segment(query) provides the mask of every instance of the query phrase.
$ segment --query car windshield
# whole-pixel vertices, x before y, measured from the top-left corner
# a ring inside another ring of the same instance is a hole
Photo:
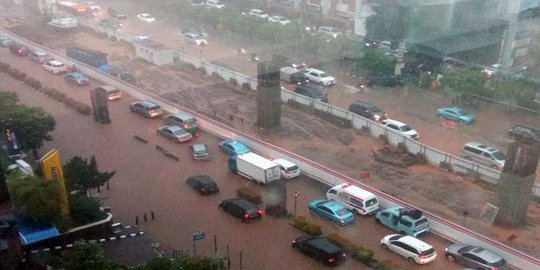
[[[458,110],[457,113],[462,116],[465,116],[469,114],[470,113],[465,112],[467,111],[462,110]]]
[[[322,78],[330,77],[330,75],[326,73],[321,73],[320,76]]]
[[[374,205],[378,203],[378,199],[377,198],[373,198],[371,199],[367,201],[366,201],[365,205],[366,203],[366,207],[369,207]]]
[[[294,166],[289,167],[285,170],[288,172],[294,171],[298,170],[298,166],[294,165]]]
[[[407,125],[404,125],[400,127],[401,131],[405,132],[413,130],[412,129],[411,127]]]
[[[421,218],[421,219],[415,222],[415,226],[418,227],[422,226],[423,225],[428,224],[428,220],[425,218]]]
[[[497,160],[503,161],[507,159],[506,158],[505,154],[501,151],[495,151],[497,152],[492,152],[492,156]]]

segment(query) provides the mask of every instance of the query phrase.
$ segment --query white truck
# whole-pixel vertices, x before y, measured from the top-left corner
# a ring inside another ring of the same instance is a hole
[[[233,157],[229,160],[229,169],[233,172],[243,176],[249,179],[263,184],[267,184],[273,181],[279,180],[281,177],[281,172],[279,164],[276,163],[252,152],[244,154]]]

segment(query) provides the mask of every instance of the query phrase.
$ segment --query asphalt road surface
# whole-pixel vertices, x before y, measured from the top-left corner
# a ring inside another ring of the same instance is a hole
[[[127,95],[117,102],[111,102],[109,107],[112,123],[108,125],[102,125],[93,121],[91,116],[84,116],[30,89],[26,85],[16,81],[4,74],[0,74],[0,87],[17,93],[23,103],[32,106],[40,106],[55,117],[58,125],[52,135],[54,140],[41,149],[41,154],[52,148],[59,149],[64,162],[74,155],[85,157],[96,156],[100,170],[116,171],[116,175],[110,180],[110,190],[102,190],[100,195],[105,205],[111,207],[116,220],[126,224],[134,224],[137,216],[141,228],[162,244],[177,250],[192,250],[192,234],[199,230],[206,231],[207,238],[197,242],[197,253],[210,254],[214,252],[214,235],[216,236],[218,254],[224,256],[228,242],[232,269],[240,269],[240,251],[242,255],[242,269],[318,269],[323,267],[313,260],[290,248],[291,240],[303,234],[291,226],[288,219],[281,219],[265,216],[262,221],[254,224],[244,224],[219,210],[217,206],[221,200],[235,196],[235,190],[239,187],[247,186],[264,191],[266,187],[257,185],[227,171],[226,156],[218,151],[217,146],[219,139],[204,132],[193,141],[209,144],[212,157],[210,162],[194,162],[188,155],[188,143],[178,145],[155,135],[155,130],[163,121],[146,119],[129,111],[128,106],[134,100]],[[376,224],[373,217],[359,217],[354,225],[343,227],[336,226],[315,216],[311,216],[323,225],[326,233],[337,232],[357,243],[373,249],[378,260],[390,260],[406,269],[458,269],[459,267],[449,264],[443,256],[445,247],[448,242],[432,234],[422,239],[434,246],[439,254],[437,260],[427,266],[413,266],[401,257],[379,248],[380,239],[393,231]],[[25,71],[50,87],[54,87],[72,97],[89,104],[89,90],[96,85],[96,81],[87,87],[76,87],[66,83],[60,75],[56,76],[43,70],[41,66],[24,58],[20,58],[1,48],[0,53],[3,61],[24,63]],[[310,216],[307,209],[308,201],[323,197],[327,187],[305,177],[287,181],[288,194],[294,189],[302,190],[298,200],[298,215]],[[186,176],[206,173],[215,179],[221,190],[219,194],[207,197],[200,197],[184,183]],[[168,159],[155,149],[158,144],[179,157],[180,161]],[[350,258],[340,269],[369,269]],[[147,144],[134,140],[134,134],[149,139]],[[288,201],[288,208],[292,212],[293,202],[291,196]],[[155,220],[151,220],[151,212],[155,213]],[[143,221],[146,213],[147,221]]]

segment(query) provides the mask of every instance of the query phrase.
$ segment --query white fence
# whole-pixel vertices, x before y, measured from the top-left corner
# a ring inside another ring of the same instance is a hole
[[[99,81],[122,89],[127,93],[138,99],[153,99],[166,110],[173,112],[184,111],[197,117],[202,129],[222,138],[239,140],[254,150],[276,158],[286,158],[296,163],[305,174],[330,186],[346,182],[353,182],[361,187],[374,193],[379,197],[383,207],[388,207],[394,205],[400,205],[412,208],[419,208],[372,188],[356,180],[289,151],[270,144],[185,108],[173,103],[145,90],[137,88],[117,78],[105,74],[90,66],[67,57],[60,53],[17,36],[14,34],[4,30],[8,34],[16,41],[25,44],[31,49],[38,49],[49,53],[59,60],[69,65],[74,64],[85,74]],[[536,258],[449,221],[428,212],[423,212],[430,220],[430,225],[433,231],[443,237],[456,242],[463,242],[488,247],[502,256],[511,264],[522,269],[540,269],[540,259]],[[292,99],[303,104],[312,104],[316,108],[323,109],[347,119],[352,119],[354,124],[358,128],[366,125],[371,127],[372,135],[388,134],[393,142],[399,142],[403,141],[428,153],[428,147],[403,137],[383,128],[375,123],[362,118],[342,109],[301,96],[295,94],[288,91],[282,91],[282,100]],[[433,153],[434,157],[437,157],[439,161],[448,160],[449,155]],[[463,160],[455,158],[461,162]]]

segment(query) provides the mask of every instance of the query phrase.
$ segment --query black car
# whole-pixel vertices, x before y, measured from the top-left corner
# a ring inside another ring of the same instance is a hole
[[[194,176],[191,176],[186,179],[186,183],[190,186],[195,190],[199,192],[199,194],[204,195],[208,195],[216,193],[220,192],[219,191],[219,187],[218,189],[217,185],[211,177],[207,175],[198,175]]]
[[[120,19],[125,19],[128,17],[125,14],[121,13],[119,13],[116,9],[109,7],[107,11],[108,11],[108,15],[115,18]]]
[[[540,143],[540,129],[529,126],[523,125],[517,125],[515,126],[509,130],[509,136],[515,139],[518,139],[527,138]]]
[[[377,106],[373,104],[370,103],[357,100],[352,103],[349,107],[349,111],[350,111],[357,114],[361,116],[377,122],[381,122],[383,120],[387,118],[387,114],[381,109]]]
[[[346,257],[346,253],[342,249],[331,242],[327,238],[319,236],[303,236],[298,238],[292,242],[292,247],[296,248],[305,254],[315,259],[328,266],[337,265],[345,261]]]
[[[296,87],[295,92],[295,93],[309,97],[323,102],[328,102],[328,94],[324,91],[318,88],[308,85],[300,85]]]
[[[244,199],[240,198],[233,198],[222,201],[219,205],[219,207],[233,216],[244,222],[248,223],[258,221],[262,219],[262,211],[254,204]]]
[[[371,77],[365,82],[369,86],[375,85],[393,87],[399,86],[403,86],[405,83],[404,79],[399,75],[389,74],[379,74]]]
[[[10,51],[19,56],[25,56],[29,55],[30,51],[28,47],[22,44],[16,43],[12,43],[10,46]]]

